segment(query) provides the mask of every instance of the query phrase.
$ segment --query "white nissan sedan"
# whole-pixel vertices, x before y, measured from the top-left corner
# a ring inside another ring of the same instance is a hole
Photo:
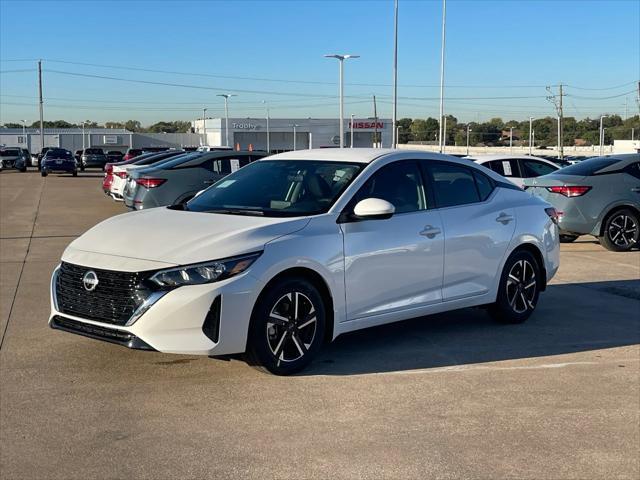
[[[559,267],[559,241],[556,210],[540,199],[528,194],[495,173],[468,160],[423,152],[375,149],[324,149],[287,152],[257,161],[229,175],[183,205],[138,211],[117,216],[98,224],[68,246],[52,276],[50,327],[134,348],[164,352],[218,356],[245,352],[249,362],[278,375],[291,374],[305,367],[322,346],[344,332],[470,306],[488,306],[488,312],[500,322],[517,323],[526,320],[535,309],[540,295]]]

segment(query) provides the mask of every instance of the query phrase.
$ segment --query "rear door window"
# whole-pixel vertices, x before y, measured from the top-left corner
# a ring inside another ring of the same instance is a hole
[[[519,168],[517,160],[513,159],[506,159],[502,160],[495,160],[482,164],[486,166],[497,173],[505,177],[521,177]]]
[[[559,169],[543,162],[536,160],[525,159],[521,159],[520,163],[522,175],[520,176],[523,178],[532,178],[544,175],[550,174]]]
[[[459,165],[436,162],[428,162],[427,167],[434,190],[436,204],[438,208],[442,208],[481,202],[481,197],[473,173],[469,168]],[[486,187],[483,187],[485,195],[487,194]]]

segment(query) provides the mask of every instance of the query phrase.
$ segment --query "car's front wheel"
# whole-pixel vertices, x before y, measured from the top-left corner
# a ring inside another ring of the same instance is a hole
[[[49,174],[46,171],[42,170],[41,172],[41,176],[44,177],[45,177]]]
[[[520,250],[513,253],[506,261],[499,285],[496,302],[490,306],[489,311],[493,318],[504,323],[521,323],[527,320],[536,307],[540,291],[541,277],[541,270],[535,257],[529,252],[525,250]]]
[[[323,299],[316,287],[304,278],[285,278],[270,285],[257,302],[252,315],[247,353],[248,363],[277,375],[287,375],[295,373],[307,366],[322,346],[326,321],[326,313]]]
[[[78,175],[78,171],[76,170],[74,170],[72,174],[74,176],[72,177],[77,177]]]
[[[599,239],[601,244],[608,250],[618,252],[627,251],[637,245],[640,237],[640,220],[635,212],[629,209],[621,209],[608,216],[605,222],[603,234]]]

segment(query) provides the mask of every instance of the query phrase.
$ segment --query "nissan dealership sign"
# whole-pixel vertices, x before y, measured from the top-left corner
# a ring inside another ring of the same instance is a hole
[[[373,121],[353,121],[353,129],[376,129],[380,130],[384,129],[384,122],[378,121],[377,122]],[[351,128],[351,122],[349,122],[348,128]]]

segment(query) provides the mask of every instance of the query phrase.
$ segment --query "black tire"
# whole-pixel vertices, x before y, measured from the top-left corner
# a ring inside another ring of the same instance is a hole
[[[638,244],[640,237],[640,220],[638,214],[634,211],[626,208],[615,211],[608,215],[604,222],[604,226],[601,237],[598,238],[602,246],[611,251],[618,252],[628,251]]]
[[[246,361],[258,369],[278,375],[288,375],[298,372],[307,366],[320,349],[323,343],[326,321],[326,312],[323,299],[316,287],[304,278],[291,277],[280,280],[267,287],[262,293],[254,308],[250,324]]]
[[[73,171],[72,175],[74,176],[72,177],[76,177],[78,176],[78,172],[76,169],[75,171]]]
[[[535,310],[539,296],[541,281],[541,270],[535,257],[529,252],[525,250],[519,250],[511,254],[505,263],[499,284],[496,302],[489,307],[489,313],[498,322],[515,324],[525,322]]]
[[[561,244],[562,243],[571,243],[575,241],[579,236],[578,235],[560,234],[559,239]]]
[[[45,171],[41,171],[41,176],[43,177],[45,177],[49,174]]]
[[[80,169],[80,171],[84,172],[85,171],[85,167],[83,166],[81,166]]]

